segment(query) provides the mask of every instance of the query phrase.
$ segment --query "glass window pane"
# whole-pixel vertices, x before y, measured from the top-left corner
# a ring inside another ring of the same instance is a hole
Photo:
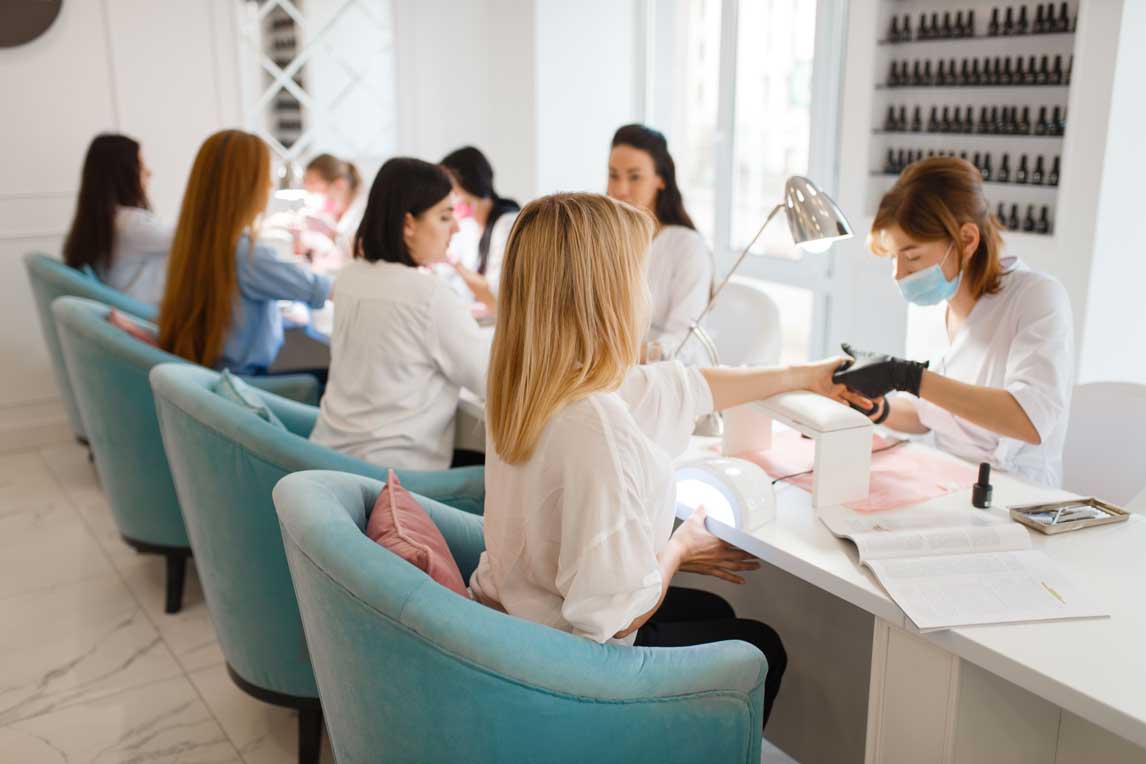
[[[812,78],[817,4],[814,0],[755,0],[739,4],[733,170],[731,245],[736,250],[747,244],[770,210],[781,200],[784,181],[792,174],[807,174],[811,139]],[[773,255],[795,256],[790,237],[783,224],[770,226],[753,249]]]
[[[699,231],[710,245],[714,242],[714,219],[716,190],[715,169],[720,56],[721,0],[676,0],[674,47],[679,46],[680,54],[672,64],[680,67],[673,79],[682,84],[674,95],[672,125],[667,129],[671,136],[670,148],[677,164],[678,182],[688,211]]]

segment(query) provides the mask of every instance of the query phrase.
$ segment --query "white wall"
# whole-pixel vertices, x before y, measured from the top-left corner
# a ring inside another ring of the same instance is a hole
[[[25,252],[36,250],[57,254],[70,221],[84,153],[89,140],[99,131],[122,131],[139,139],[153,172],[152,200],[159,214],[174,218],[194,152],[207,133],[237,120],[237,105],[228,66],[234,46],[229,40],[229,0],[160,5],[146,0],[92,0],[65,3],[55,24],[40,39],[20,47],[0,50],[0,92],[4,92],[4,119],[0,121],[0,144],[4,169],[0,176],[0,355],[5,367],[0,386],[0,407],[29,405],[55,398],[55,389],[21,259]]]
[[[526,200],[534,194],[533,2],[529,0],[476,0],[460,3],[443,0],[398,0],[394,2],[400,154],[436,161],[460,145],[475,145],[487,154],[496,171],[495,182],[500,194]]]
[[[1146,311],[1143,306],[1146,277],[1146,237],[1141,230],[1143,182],[1146,177],[1146,152],[1142,136],[1146,118],[1146,100],[1143,96],[1143,78],[1146,68],[1146,2],[1129,2],[1124,6],[1118,28],[1117,59],[1112,87],[1110,121],[1100,187],[1097,197],[1098,209],[1091,273],[1082,336],[1079,381],[1120,380],[1146,383],[1146,355],[1143,340],[1146,335]]]
[[[612,135],[618,127],[638,119],[636,42],[637,4],[634,0],[589,0],[573,3],[562,0],[537,0],[535,7],[536,188],[538,195],[560,191],[605,191],[608,155]]]

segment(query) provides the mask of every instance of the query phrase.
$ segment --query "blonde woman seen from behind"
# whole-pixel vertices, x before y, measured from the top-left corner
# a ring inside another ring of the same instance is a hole
[[[671,463],[686,448],[696,416],[790,390],[807,389],[838,398],[843,390],[830,381],[840,358],[805,366],[770,369],[695,369],[676,362],[637,366],[639,350],[650,320],[644,260],[655,225],[649,216],[635,207],[593,194],[561,194],[540,199],[524,207],[510,236],[505,257],[488,385],[485,550],[470,583],[477,600],[515,615],[600,642],[627,645],[683,646],[729,639],[745,639],[765,652],[769,667],[765,690],[765,721],[779,688],[787,657],[777,633],[762,623],[736,618],[730,606],[716,595],[669,586],[673,575],[680,569],[741,583],[740,572],[759,566],[752,557],[707,533],[702,509],[673,532],[675,494]]]

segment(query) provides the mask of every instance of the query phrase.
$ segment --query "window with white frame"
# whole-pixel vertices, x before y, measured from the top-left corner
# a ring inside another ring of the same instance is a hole
[[[716,254],[720,279],[781,198],[786,178],[805,174],[831,195],[836,191],[835,158],[838,92],[843,55],[844,3],[840,0],[645,0],[644,120],[667,134],[678,169],[678,179],[690,214]],[[831,304],[831,255],[798,253],[781,217],[771,224],[756,246],[737,274],[757,278],[781,310],[782,362],[798,361],[824,354],[827,319]]]

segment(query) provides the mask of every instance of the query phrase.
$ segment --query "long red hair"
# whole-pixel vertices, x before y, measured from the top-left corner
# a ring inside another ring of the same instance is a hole
[[[214,367],[218,362],[231,326],[238,292],[236,250],[240,236],[256,219],[266,206],[271,185],[269,148],[257,135],[237,130],[224,130],[211,135],[201,146],[191,170],[170,252],[165,292],[160,306],[158,322],[160,348],[203,366]]]

